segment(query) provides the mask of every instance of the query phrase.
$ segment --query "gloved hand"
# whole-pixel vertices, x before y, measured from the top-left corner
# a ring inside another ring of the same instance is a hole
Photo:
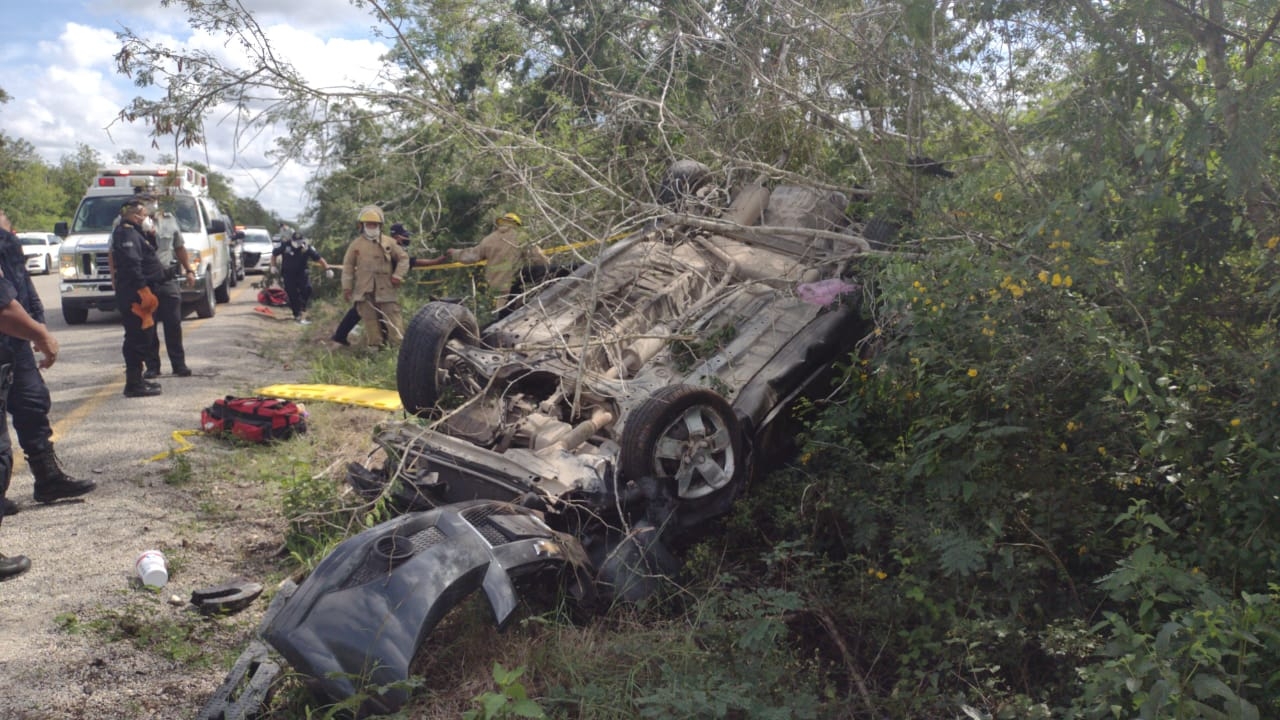
[[[138,291],[140,302],[131,304],[131,311],[141,319],[141,326],[144,330],[152,328],[155,324],[153,314],[158,305],[158,299],[150,289],[145,287]]]
[[[334,279],[334,271],[331,269],[327,269],[323,272],[326,279]]]
[[[158,307],[159,303],[158,299],[149,287],[142,287],[137,294],[139,295],[141,307],[149,312],[154,312]]]

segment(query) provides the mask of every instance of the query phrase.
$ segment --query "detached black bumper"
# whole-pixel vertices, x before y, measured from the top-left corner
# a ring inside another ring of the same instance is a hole
[[[401,516],[344,541],[333,550],[262,627],[261,636],[298,671],[314,679],[314,688],[336,701],[373,688],[359,714],[393,713],[409,699],[404,685],[411,662],[435,625],[455,606],[477,589],[484,589],[499,628],[504,627],[519,601],[513,579],[543,571],[576,569],[584,565],[584,552],[576,539],[551,530],[534,511],[500,502],[474,501]],[[207,707],[201,717],[219,718],[218,710]],[[222,689],[210,701],[230,703]],[[241,681],[229,676],[223,688]]]

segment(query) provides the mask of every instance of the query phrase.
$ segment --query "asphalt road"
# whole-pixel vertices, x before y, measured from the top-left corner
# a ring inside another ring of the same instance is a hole
[[[72,468],[110,476],[113,470],[134,465],[170,448],[173,430],[197,428],[201,409],[225,394],[244,394],[270,383],[289,381],[263,375],[264,365],[274,365],[259,353],[257,336],[265,330],[299,334],[292,322],[267,320],[254,313],[257,290],[250,287],[255,275],[231,290],[231,303],[217,305],[214,318],[198,319],[193,314],[184,319],[184,346],[192,377],[178,378],[168,375],[171,368],[162,347],[162,395],[149,398],[123,398],[124,373],[121,349],[123,333],[118,314],[91,310],[88,323],[69,327],[62,319],[56,274],[33,278],[46,308],[47,325],[62,345],[57,363],[44,374],[54,402],[51,414],[58,453]],[[31,501],[27,478],[18,477],[8,495],[23,504]],[[0,533],[0,551],[7,547]]]
[[[122,330],[117,314],[91,311],[87,324],[67,327],[61,316],[56,274],[34,278],[46,306],[48,325],[62,346],[58,362],[44,374],[53,398],[54,443],[66,469],[76,476],[94,478],[100,487],[82,499],[46,505],[32,501],[32,480],[14,440],[17,463],[8,496],[23,506],[20,514],[4,519],[0,532],[0,552],[30,556],[33,570],[0,584],[0,706],[0,718],[138,718],[190,716],[160,702],[157,687],[175,694],[209,692],[222,674],[218,668],[197,679],[178,666],[158,665],[154,655],[132,651],[126,643],[98,646],[90,635],[69,633],[59,625],[68,617],[90,617],[135,592],[133,561],[141,551],[152,548],[174,549],[186,567],[164,592],[182,595],[235,574],[240,549],[265,538],[278,543],[271,527],[256,528],[252,517],[211,524],[189,492],[164,482],[172,459],[152,460],[175,446],[174,431],[199,429],[200,410],[226,394],[243,395],[268,384],[303,381],[302,373],[288,365],[288,346],[301,339],[303,328],[289,321],[269,320],[254,313],[257,292],[246,281],[231,291],[232,303],[217,305],[215,317],[203,321],[191,316],[184,325],[186,355],[193,377],[170,377],[167,357],[163,357],[162,395],[148,398],[123,398]],[[230,509],[235,507],[236,485],[205,478]],[[281,360],[265,356],[259,349],[265,339],[284,350]],[[192,440],[217,451],[217,440],[198,436]]]

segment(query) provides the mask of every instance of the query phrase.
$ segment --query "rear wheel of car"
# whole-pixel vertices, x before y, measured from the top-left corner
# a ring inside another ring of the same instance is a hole
[[[620,465],[623,478],[631,482],[649,476],[663,484],[681,504],[681,522],[691,522],[726,511],[746,477],[744,446],[741,426],[730,405],[721,395],[707,388],[688,385],[673,385],[661,388],[631,413],[622,432]]]
[[[62,314],[65,322],[69,325],[76,325],[83,324],[87,321],[89,312],[88,308],[70,307],[63,305],[62,310]]]
[[[461,305],[441,302],[430,302],[417,313],[406,330],[398,355],[396,378],[398,392],[405,411],[413,415],[431,412],[449,391],[468,398],[483,389],[483,383],[471,373],[470,366],[449,349],[449,341],[454,341],[474,345],[479,343],[479,331],[476,319],[468,309]]]
[[[195,303],[195,311],[198,318],[206,319],[214,316],[215,312],[215,292],[212,283],[212,277],[211,268],[207,268],[205,271],[204,295]]]

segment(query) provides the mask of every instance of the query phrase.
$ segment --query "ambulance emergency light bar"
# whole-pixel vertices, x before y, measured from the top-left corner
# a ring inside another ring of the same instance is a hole
[[[97,187],[153,187],[161,183],[168,186],[185,187],[197,186],[201,189],[207,189],[207,177],[191,168],[182,168],[179,175],[173,175],[170,168],[123,168],[108,168],[101,170],[96,182]]]

